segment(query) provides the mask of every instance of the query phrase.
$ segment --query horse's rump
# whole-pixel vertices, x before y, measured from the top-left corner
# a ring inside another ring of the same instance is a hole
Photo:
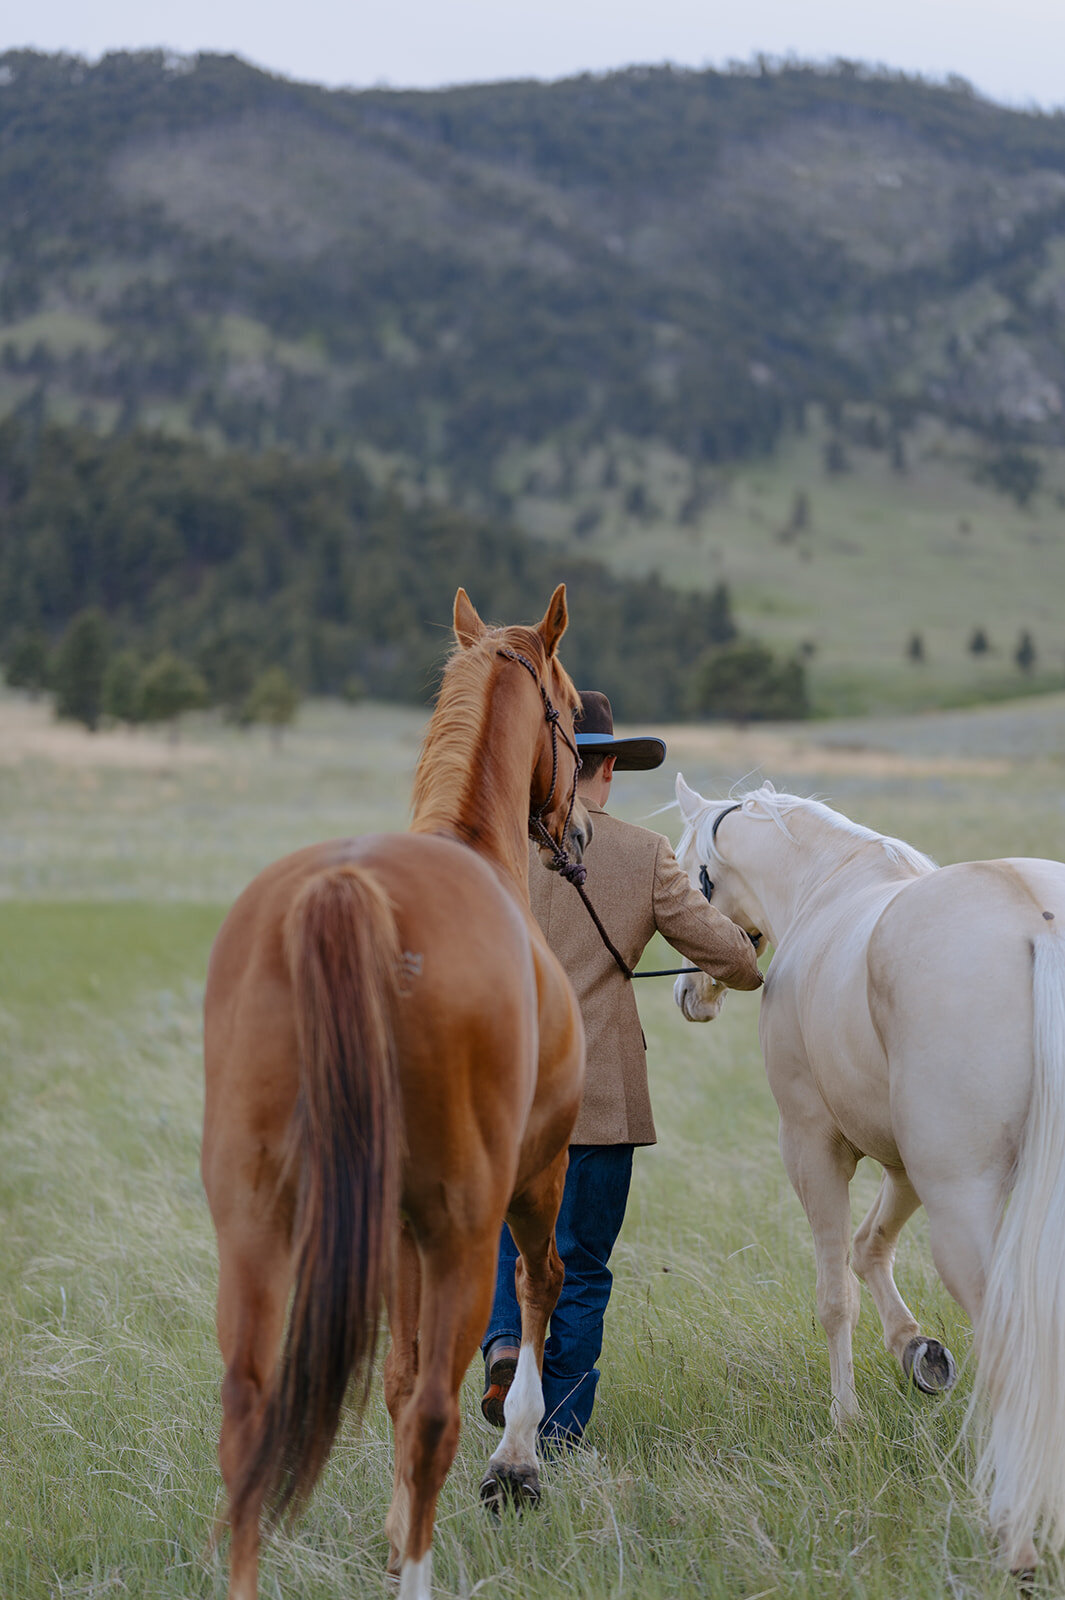
[[[1051,861],[1000,861],[959,863],[907,884],[885,910],[869,943],[869,985],[871,1018],[893,1064],[891,1089],[895,1135],[914,1181],[949,1181],[942,1154],[928,1157],[927,1169],[914,1145],[928,1145],[927,1117],[934,1114],[939,1151],[954,1149],[958,1170],[971,1169],[972,1123],[997,1130],[996,1161],[1006,1182],[1016,1159],[1029,1101],[1033,1044],[1032,974],[1034,945],[1060,920],[1065,928],[1065,868]],[[986,1138],[980,1141],[987,1160],[991,1153]],[[935,1082],[935,1103],[929,1101],[930,1083]]]

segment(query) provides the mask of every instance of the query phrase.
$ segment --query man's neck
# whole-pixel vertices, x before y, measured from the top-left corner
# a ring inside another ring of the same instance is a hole
[[[609,780],[604,780],[600,774],[591,779],[579,782],[577,792],[580,799],[601,809],[605,809],[610,796],[611,784]]]

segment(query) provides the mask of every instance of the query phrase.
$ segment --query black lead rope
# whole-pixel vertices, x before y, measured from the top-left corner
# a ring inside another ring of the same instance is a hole
[[[691,965],[685,968],[671,969],[661,969],[649,971],[633,972],[632,977],[653,977],[682,975],[699,969]],[[699,883],[700,889],[709,904],[711,900],[713,888],[706,865],[700,863],[699,874]]]
[[[683,975],[700,969],[693,966],[675,969],[660,969],[636,972],[628,968],[609,941],[594,911],[582,890],[582,897],[596,922],[604,941],[628,979]],[[699,888],[709,904],[712,900],[713,886],[706,863],[701,863],[699,869]],[[721,811],[715,819],[711,832],[712,842],[716,840],[717,831],[723,818],[731,812],[740,809],[741,803],[734,803]]]
[[[630,968],[611,941],[584,889],[583,878],[576,886],[605,946],[626,979],[682,975],[699,969],[693,966],[683,968],[636,971]],[[706,864],[699,864],[699,886],[707,902],[711,902],[713,887]],[[739,809],[739,802],[728,807],[719,814],[712,827],[712,840],[716,839],[717,830],[723,817],[731,811]]]

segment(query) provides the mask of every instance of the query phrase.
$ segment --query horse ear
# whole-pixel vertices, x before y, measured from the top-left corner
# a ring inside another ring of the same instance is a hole
[[[549,603],[544,616],[537,629],[543,640],[549,658],[553,656],[560,640],[566,629],[568,622],[565,584],[561,582],[556,589]]]
[[[676,798],[682,813],[687,822],[693,822],[704,805],[702,797],[685,782],[683,775],[678,772],[675,784]]]
[[[453,625],[457,643],[464,648],[469,648],[481,639],[487,630],[484,624],[464,589],[460,587],[457,592],[454,604]]]

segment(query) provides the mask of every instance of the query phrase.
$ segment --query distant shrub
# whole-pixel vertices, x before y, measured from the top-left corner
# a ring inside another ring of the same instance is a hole
[[[207,635],[196,652],[196,664],[205,682],[210,703],[221,707],[227,721],[241,722],[246,703],[256,678],[257,654],[253,641],[247,632],[224,627]]]
[[[575,537],[582,538],[589,536],[599,525],[602,520],[603,513],[601,508],[596,506],[589,506],[580,511],[574,521],[573,530]]]
[[[906,656],[911,662],[918,663],[924,662],[926,658],[923,636],[920,632],[914,632],[909,637],[906,648]]]
[[[1022,673],[1029,675],[1033,672],[1037,658],[1037,652],[1034,640],[1029,630],[1025,629],[1020,632],[1017,646],[1014,653],[1014,661]]]
[[[988,636],[984,628],[978,626],[973,631],[968,642],[968,649],[971,654],[977,656],[989,653],[991,648]]]
[[[694,686],[695,710],[710,720],[750,721],[803,719],[810,714],[803,664],[795,659],[779,661],[770,650],[756,640],[744,639],[711,651],[697,669]]]
[[[15,636],[8,648],[5,664],[5,677],[9,687],[26,689],[36,695],[49,684],[50,652],[46,635],[41,630],[28,630]]]
[[[107,625],[105,617],[97,608],[88,608],[74,615],[58,647],[54,679],[56,694],[56,713],[58,717],[81,722],[91,731],[96,731],[101,713],[103,681],[109,653]]]
[[[140,720],[142,699],[141,694],[142,664],[136,652],[127,649],[118,652],[109,659],[104,674],[101,693],[101,708],[104,715],[118,721],[131,724]]]
[[[811,520],[811,503],[809,493],[804,490],[798,490],[794,493],[788,519],[777,535],[778,541],[783,544],[790,544],[803,532],[809,528]]]
[[[1022,508],[1027,507],[1040,486],[1043,472],[1042,464],[1038,458],[1018,446],[1008,444],[977,464],[974,474],[976,480],[1011,498]]]
[[[144,721],[155,723],[170,723],[176,734],[177,719],[185,712],[206,704],[207,694],[205,682],[200,674],[172,652],[166,651],[156,657],[145,669],[140,681],[140,713]]]
[[[246,711],[246,719],[251,722],[265,723],[270,729],[275,743],[279,743],[283,729],[294,721],[300,702],[300,693],[282,667],[274,666],[265,670],[256,681],[249,696]]]
[[[844,442],[840,437],[834,435],[826,441],[823,452],[823,460],[825,472],[831,476],[841,476],[850,470],[850,460]]]

